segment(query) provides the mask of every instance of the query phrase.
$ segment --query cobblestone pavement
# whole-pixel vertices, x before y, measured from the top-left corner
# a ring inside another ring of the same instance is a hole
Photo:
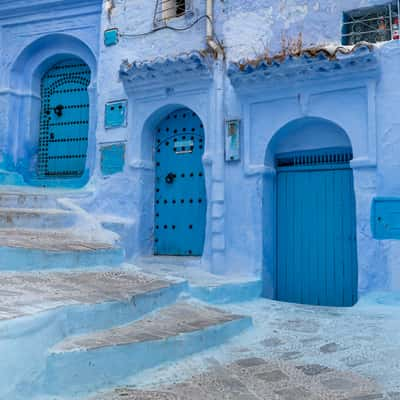
[[[138,390],[126,388],[121,388],[107,394],[95,396],[91,400],[226,400],[230,399],[245,400],[316,400],[320,399],[345,400],[359,400],[400,399],[400,394],[384,394],[374,382],[351,373],[337,371],[318,364],[306,364],[296,365],[287,361],[273,362],[260,358],[245,358],[226,366],[222,366],[214,359],[215,365],[209,372],[196,376],[189,380],[169,386],[162,387],[157,390]]]
[[[236,399],[241,400],[272,399],[277,400],[329,399],[336,400],[400,400],[400,296],[376,293],[364,297],[355,307],[346,309],[313,307],[275,302],[263,299],[223,307],[233,313],[252,316],[255,326],[222,346],[208,350],[175,363],[166,364],[133,377],[126,386],[104,394],[95,396],[90,400],[212,400]]]

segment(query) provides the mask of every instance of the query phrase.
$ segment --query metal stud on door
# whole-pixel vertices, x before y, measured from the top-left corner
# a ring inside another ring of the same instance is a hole
[[[207,204],[204,174],[202,162],[202,155],[204,151],[204,128],[198,116],[188,109],[181,109],[168,115],[158,128],[156,134],[155,156],[156,168],[155,197],[155,254],[162,255],[189,255],[198,256],[202,255],[204,242]]]
[[[87,89],[90,82],[90,69],[82,60],[74,58],[66,60],[56,64],[43,76],[41,84],[41,111],[37,171],[38,178],[65,177],[78,177],[83,175],[85,168],[87,152],[89,113],[89,99]]]

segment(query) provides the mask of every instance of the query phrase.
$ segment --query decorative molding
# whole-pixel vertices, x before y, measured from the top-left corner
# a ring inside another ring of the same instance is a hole
[[[355,74],[374,75],[378,70],[378,61],[372,47],[367,45],[356,47],[350,51],[345,52],[337,51],[331,55],[327,50],[321,49],[313,53],[306,51],[300,55],[296,56],[291,55],[273,58],[266,60],[262,59],[255,62],[234,63],[230,63],[227,72],[233,86],[238,90],[259,90],[260,85],[274,86],[278,80],[280,84],[284,81],[291,83],[295,80],[297,83],[303,81],[339,78],[344,75]]]
[[[131,64],[127,61],[123,62],[120,68],[120,77],[127,92],[139,92],[142,97],[151,95],[154,96],[154,91],[160,90],[158,97],[162,96],[167,97],[178,92],[177,87],[187,85],[197,88],[207,86],[212,82],[212,61],[210,57],[203,53],[199,52],[192,52],[187,54],[179,55],[175,57],[159,58],[152,61],[139,62],[135,62]]]

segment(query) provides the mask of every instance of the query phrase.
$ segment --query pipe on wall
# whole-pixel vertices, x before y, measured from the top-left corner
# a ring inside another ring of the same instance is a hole
[[[215,41],[214,36],[214,1],[212,0],[207,0],[206,7],[207,21],[206,40],[207,44],[218,56],[218,58],[224,58],[224,52],[220,44]]]

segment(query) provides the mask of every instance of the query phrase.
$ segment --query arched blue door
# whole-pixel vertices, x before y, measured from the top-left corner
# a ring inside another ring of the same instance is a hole
[[[277,299],[290,302],[329,306],[353,306],[357,300],[357,280],[358,272],[356,234],[355,200],[352,170],[348,164],[352,157],[351,151],[341,150],[328,150],[317,152],[306,152],[279,156],[277,162],[277,271]]]
[[[90,69],[83,61],[77,58],[71,58],[58,63],[49,69],[42,78],[41,85],[41,110],[37,170],[38,178],[62,178],[79,177],[84,175],[87,153],[89,115],[89,98],[87,89],[90,82]]]
[[[204,150],[204,128],[198,116],[189,109],[180,109],[168,115],[157,129],[155,149],[156,174],[155,191],[155,255],[175,255],[182,256],[186,255],[201,256],[203,251],[205,232],[207,201],[202,157]]]

